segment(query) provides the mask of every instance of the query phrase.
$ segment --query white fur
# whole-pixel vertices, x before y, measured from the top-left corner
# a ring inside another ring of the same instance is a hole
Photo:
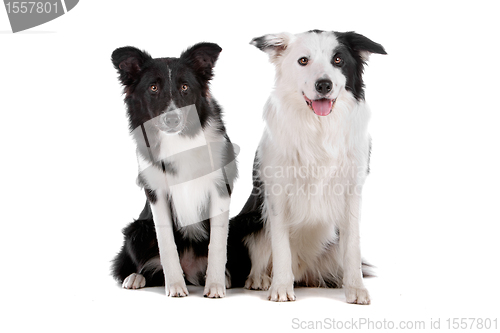
[[[141,274],[133,273],[132,273],[123,281],[122,286],[123,288],[128,289],[139,289],[144,287],[146,283],[146,279]]]
[[[229,195],[221,197],[217,185],[224,181],[224,176],[221,169],[217,169],[213,162],[222,158],[222,151],[218,150],[222,145],[209,145],[215,142],[225,142],[225,138],[216,131],[209,123],[202,132],[193,138],[177,135],[170,135],[160,132],[154,141],[159,143],[159,159],[164,159],[173,165],[176,170],[175,174],[164,173],[143,158],[138,154],[139,169],[147,184],[149,189],[155,190],[157,201],[151,205],[160,252],[161,263],[164,270],[167,294],[171,296],[187,296],[188,292],[185,283],[182,269],[174,240],[173,231],[174,224],[191,237],[198,238],[206,238],[206,232],[200,225],[203,220],[210,218],[210,238],[205,295],[212,298],[225,297],[225,270],[229,212]],[[199,155],[186,153],[195,148],[204,146],[208,148],[209,159],[201,161]],[[176,219],[172,217],[168,208],[167,197],[171,200]],[[210,172],[194,179],[189,178],[201,170],[209,170]]]
[[[252,262],[252,269],[246,284],[247,289],[270,289],[269,298],[275,301],[294,300],[293,281],[310,285],[324,286],[323,277],[327,276],[332,280],[344,285],[347,301],[353,303],[368,304],[370,300],[362,280],[359,238],[359,222],[361,190],[365,180],[369,149],[367,126],[371,113],[363,101],[356,101],[352,94],[345,89],[346,79],[340,70],[331,65],[332,52],[338,43],[333,34],[322,34],[308,33],[295,35],[284,34],[270,36],[270,44],[281,36],[279,49],[266,50],[276,67],[276,85],[264,108],[265,130],[258,149],[259,171],[265,190],[264,208],[265,232],[246,239]],[[311,99],[318,99],[314,86],[317,79],[328,78],[334,83],[329,99],[338,98],[331,114],[323,117],[315,115],[306,104],[303,95]],[[304,56],[309,58],[309,65],[301,67],[296,61]],[[269,287],[268,274],[272,266],[272,282]]]

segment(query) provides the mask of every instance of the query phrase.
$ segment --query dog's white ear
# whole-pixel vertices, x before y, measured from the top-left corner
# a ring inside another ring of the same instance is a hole
[[[250,43],[268,54],[271,62],[275,62],[282,54],[286,49],[294,37],[294,35],[286,32],[276,34],[270,34],[259,37],[254,38]]]

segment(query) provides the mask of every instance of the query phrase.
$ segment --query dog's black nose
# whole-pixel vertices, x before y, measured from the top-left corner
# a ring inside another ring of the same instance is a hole
[[[318,80],[315,85],[315,87],[318,93],[322,94],[326,94],[330,92],[332,90],[333,84],[331,80],[327,79],[321,79],[323,80]]]
[[[180,115],[174,114],[170,115],[169,115],[166,117],[164,119],[165,124],[167,127],[172,129],[177,127],[180,123],[181,120],[179,116]]]

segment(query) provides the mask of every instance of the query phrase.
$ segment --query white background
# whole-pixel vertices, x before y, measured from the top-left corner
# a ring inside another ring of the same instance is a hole
[[[58,332],[182,330],[287,331],[308,321],[369,319],[373,321],[424,321],[430,331],[430,321],[441,319],[441,330],[447,327],[446,319],[455,317],[498,318],[499,156],[499,29],[497,4],[492,1],[349,2],[327,1],[248,2],[230,1],[81,1],[73,10],[58,19],[22,33],[12,35],[5,10],[0,9],[0,41],[1,193],[0,274],[2,286],[0,324],[5,332],[51,331]],[[145,49],[155,57],[176,56],[190,45],[202,41],[217,42],[223,49],[215,70],[212,92],[224,108],[229,137],[242,148],[239,158],[240,176],[233,195],[231,216],[240,210],[251,190],[251,164],[262,130],[261,109],[273,85],[274,72],[265,54],[248,44],[251,39],[264,34],[285,31],[296,33],[312,29],[345,31],[354,30],[385,46],[388,55],[373,55],[365,72],[366,98],[373,112],[370,129],[373,140],[371,173],[365,185],[362,222],[362,249],[364,257],[376,266],[378,277],[365,281],[372,295],[372,306],[346,305],[343,290],[296,289],[297,302],[282,304],[267,302],[267,293],[232,289],[223,300],[203,299],[202,289],[189,287],[190,296],[182,299],[166,298],[162,287],[133,291],[121,289],[109,275],[110,261],[122,245],[121,229],[139,215],[144,203],[144,194],[135,184],[136,171],[135,152],[128,132],[121,87],[109,57],[115,48],[130,45]]]

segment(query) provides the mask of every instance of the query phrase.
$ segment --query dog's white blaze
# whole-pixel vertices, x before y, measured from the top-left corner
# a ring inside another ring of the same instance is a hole
[[[172,99],[173,94],[172,91],[172,71],[169,67],[168,69],[168,73],[169,85],[170,98]],[[173,101],[172,102],[173,104]]]
[[[289,47],[283,52],[282,59],[278,66],[277,75],[277,85],[283,86],[283,89],[290,89],[297,92],[304,93],[308,98],[312,100],[320,98],[317,93],[315,87],[315,83],[320,79],[329,79],[332,81],[334,88],[329,98],[332,99],[337,98],[340,92],[340,88],[344,86],[346,81],[344,76],[340,70],[332,66],[331,62],[334,50],[339,44],[333,35],[329,34],[313,34],[307,33],[298,35],[293,40],[294,47]],[[306,66],[299,66],[298,61],[301,57],[306,57],[310,60]],[[327,48],[323,47],[328,44]],[[300,76],[300,80],[296,79]]]

